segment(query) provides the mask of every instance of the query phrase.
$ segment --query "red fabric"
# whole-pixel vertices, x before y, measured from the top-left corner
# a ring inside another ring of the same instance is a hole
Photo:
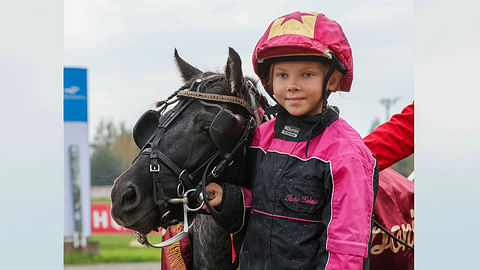
[[[166,247],[162,248],[161,261],[161,270],[183,270],[192,269],[193,261],[193,255],[190,240],[188,235],[178,242]],[[181,224],[173,225],[168,227],[165,234],[162,238],[162,242],[170,238],[183,231],[183,223],[179,223]]]
[[[378,192],[374,209],[374,219],[395,236],[410,245],[414,247],[414,183],[401,175],[391,168],[387,168],[379,173],[379,185]],[[373,270],[414,270],[414,252],[394,240],[374,225],[372,229],[372,245],[370,249],[370,269]]]
[[[231,241],[232,253],[232,265],[234,262],[236,257],[236,253],[234,247],[233,240],[234,242],[233,238],[233,234],[230,234]]]
[[[403,109],[401,113],[393,115],[390,120],[384,123],[378,127],[371,133],[364,138],[364,142],[371,151],[377,158],[380,171],[407,157],[414,153],[414,101],[412,103]]]

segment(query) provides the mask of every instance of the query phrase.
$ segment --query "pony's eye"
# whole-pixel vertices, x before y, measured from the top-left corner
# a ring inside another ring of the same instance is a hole
[[[202,126],[202,130],[208,132],[210,127],[210,125],[208,124],[206,124]]]

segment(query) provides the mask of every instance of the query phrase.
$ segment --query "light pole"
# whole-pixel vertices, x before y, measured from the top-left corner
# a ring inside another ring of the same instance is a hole
[[[391,98],[384,98],[380,99],[381,104],[385,106],[386,108],[386,120],[387,122],[390,118],[390,107],[394,105],[399,99],[398,95],[397,97]]]

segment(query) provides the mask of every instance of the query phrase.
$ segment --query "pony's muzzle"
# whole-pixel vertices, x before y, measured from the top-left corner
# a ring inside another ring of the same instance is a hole
[[[120,199],[120,208],[122,212],[128,212],[136,209],[140,205],[141,201],[141,195],[137,186],[133,185],[129,185],[127,189],[121,194]]]

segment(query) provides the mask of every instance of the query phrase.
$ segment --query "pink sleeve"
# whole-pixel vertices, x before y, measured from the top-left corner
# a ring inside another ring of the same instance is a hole
[[[361,270],[363,267],[363,257],[359,256],[348,255],[339,253],[332,253],[334,252],[330,253],[329,261],[326,268],[328,270]]]
[[[341,160],[331,161],[332,173],[333,189],[331,201],[331,219],[327,231],[327,249],[331,254],[329,260],[327,269],[362,269],[363,263],[363,258],[368,257],[368,246],[371,230],[371,219],[373,210],[374,196],[374,189],[373,185],[374,177],[379,177],[375,172],[375,160],[372,156],[370,160],[362,160],[356,156],[351,154],[343,156]]]

